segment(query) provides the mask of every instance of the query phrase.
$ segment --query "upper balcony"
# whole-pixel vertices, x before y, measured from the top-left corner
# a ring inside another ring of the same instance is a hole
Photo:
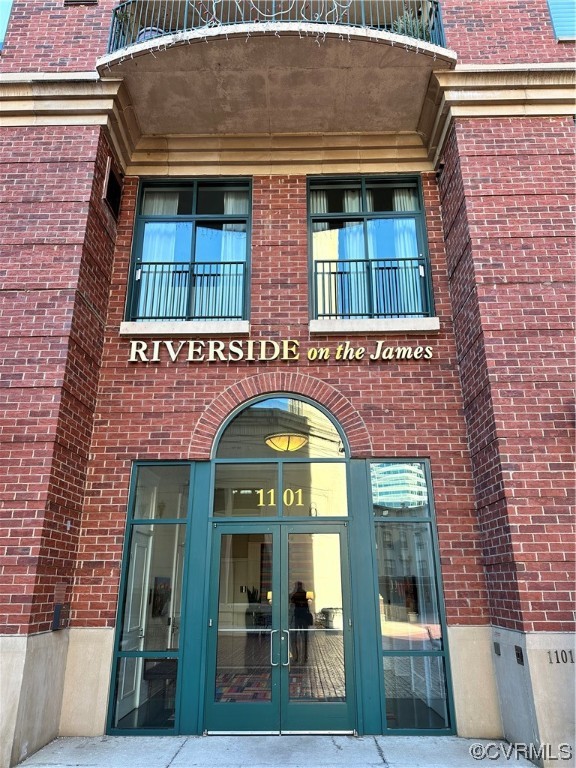
[[[127,0],[114,9],[108,49],[108,54],[150,39],[184,33],[228,28],[227,34],[233,33],[238,25],[266,24],[274,32],[278,25],[291,24],[297,30],[300,25],[318,25],[318,34],[324,34],[322,27],[338,26],[391,32],[444,47],[445,43],[438,0]]]
[[[113,10],[108,51],[97,63],[101,76],[123,78],[142,135],[231,134],[419,132],[432,70],[453,68],[457,56],[446,48],[438,0],[127,0]]]

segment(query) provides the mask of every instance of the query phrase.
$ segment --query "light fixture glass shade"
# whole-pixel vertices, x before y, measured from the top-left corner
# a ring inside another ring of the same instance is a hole
[[[314,600],[314,592],[312,591],[307,591],[306,594],[306,599],[309,601]]]
[[[279,452],[292,452],[298,450],[308,443],[308,438],[304,435],[296,433],[277,433],[269,435],[265,439],[265,443],[271,448]]]

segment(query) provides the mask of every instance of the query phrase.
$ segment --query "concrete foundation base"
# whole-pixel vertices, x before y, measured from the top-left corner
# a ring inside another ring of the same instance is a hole
[[[58,735],[63,692],[64,675],[68,646],[68,630],[29,636],[0,636],[0,675],[2,694],[0,725],[0,768],[9,768],[36,751]]]
[[[544,768],[561,765],[566,768],[573,768],[576,764],[574,755],[576,726],[575,719],[575,636],[571,633],[523,633],[494,627],[492,651],[498,684],[498,691],[503,724],[503,735],[510,743],[533,744],[541,751],[540,765]],[[561,745],[569,745],[570,749],[560,750]],[[570,750],[572,758],[566,757]]]
[[[106,628],[71,628],[70,631],[68,656],[66,666],[63,697],[59,731],[61,736],[96,736],[104,734],[109,693],[113,650],[114,630]]]
[[[472,739],[507,739],[510,743],[531,745],[540,755],[540,765],[545,768],[558,765],[558,755],[562,753],[562,766],[575,766],[573,737],[575,732],[574,661],[576,654],[574,635],[562,633],[522,633],[486,626],[450,627],[448,631],[458,735]],[[9,768],[27,757],[57,736],[100,736],[105,733],[114,633],[112,629],[78,628],[28,637],[0,636],[0,674],[3,702],[14,702],[13,706],[3,706],[0,728],[0,768]]]
[[[492,654],[492,628],[488,626],[457,626],[448,628],[448,644],[450,653],[457,731],[459,736],[471,738],[501,738],[503,731],[498,698],[496,677]]]

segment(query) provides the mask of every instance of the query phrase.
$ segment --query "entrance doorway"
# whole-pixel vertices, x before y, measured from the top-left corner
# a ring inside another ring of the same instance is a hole
[[[347,527],[343,524],[310,524],[242,525],[219,523],[214,528],[212,582],[214,586],[210,601],[208,678],[206,710],[206,727],[209,732],[352,732],[354,728],[351,675],[352,633],[347,570]]]
[[[282,395],[256,399],[238,411],[223,427],[210,462],[137,462],[134,472],[125,549],[108,726],[110,733],[448,733],[455,731],[429,464],[421,459],[351,459],[344,434],[322,409],[310,401]]]

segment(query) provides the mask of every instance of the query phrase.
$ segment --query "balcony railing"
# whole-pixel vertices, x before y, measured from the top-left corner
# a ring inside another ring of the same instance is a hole
[[[207,262],[187,264],[175,263],[146,263],[137,264],[132,292],[130,320],[214,320],[245,319],[245,274],[246,264],[242,262]]]
[[[426,258],[398,258],[371,260],[322,261],[314,262],[314,282],[315,288],[314,307],[316,319],[404,318],[432,316],[431,295]]]
[[[108,53],[154,38],[181,33],[245,24],[257,24],[273,29],[275,24],[288,23],[297,27],[302,24],[337,25],[390,32],[445,47],[445,42],[438,0],[128,0],[114,8],[108,48]]]

